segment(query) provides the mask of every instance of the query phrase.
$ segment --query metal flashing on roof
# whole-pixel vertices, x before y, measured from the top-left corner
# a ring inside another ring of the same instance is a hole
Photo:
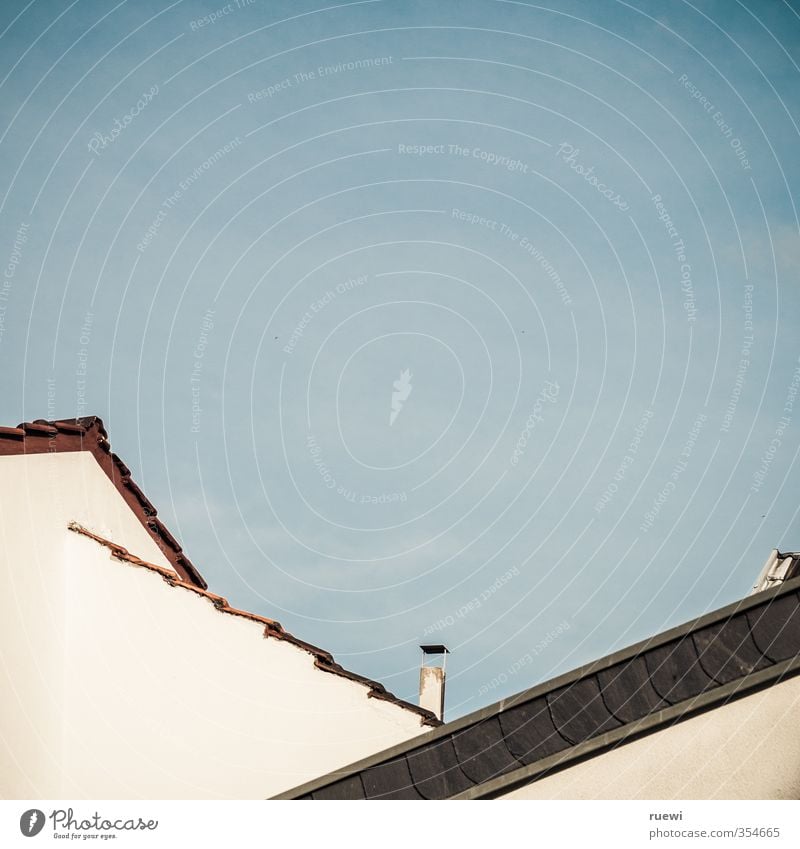
[[[751,593],[760,592],[776,584],[791,579],[800,575],[800,554],[792,552],[782,553],[777,549],[773,549],[754,583]]]

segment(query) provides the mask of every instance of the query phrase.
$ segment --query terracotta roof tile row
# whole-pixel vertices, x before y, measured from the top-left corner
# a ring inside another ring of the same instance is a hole
[[[81,418],[51,421],[39,420],[19,424],[16,428],[0,428],[0,456],[31,454],[88,451],[92,454],[142,524],[146,528],[168,560],[182,578],[197,587],[207,589],[207,583],[183,551],[179,543],[157,516],[157,510],[133,480],[130,471],[123,461],[111,451],[107,433],[100,418],[92,416]]]
[[[188,590],[207,598],[220,612],[245,618],[264,625],[264,636],[286,641],[310,653],[314,658],[315,666],[321,670],[343,677],[363,685],[368,689],[367,697],[387,701],[419,715],[423,724],[436,727],[442,724],[433,713],[397,697],[377,682],[347,670],[337,663],[329,652],[297,638],[286,630],[275,620],[232,607],[225,598],[200,587],[182,578],[164,567],[150,563],[132,554],[125,548],[90,531],[76,522],[71,522],[68,527],[72,531],[87,537],[107,548],[116,559],[156,572],[170,585]]]
[[[734,697],[800,673],[800,579],[795,579],[647,640],[449,724],[437,730],[279,796],[283,798],[322,799],[408,799],[487,798],[539,778],[578,759],[715,706]]]

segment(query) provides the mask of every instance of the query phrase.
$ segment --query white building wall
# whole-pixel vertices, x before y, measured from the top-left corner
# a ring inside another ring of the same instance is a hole
[[[515,790],[501,797],[508,799],[800,799],[800,736],[796,732],[800,703],[800,680],[799,676],[688,719]]]
[[[427,731],[417,714],[367,695],[367,687],[315,668],[312,655],[286,642],[266,637],[260,623],[218,611],[208,599],[181,587],[172,587],[153,571],[115,560],[107,548],[66,528],[74,520],[143,559],[169,568],[169,563],[88,452],[0,457],[0,798],[264,798]]]

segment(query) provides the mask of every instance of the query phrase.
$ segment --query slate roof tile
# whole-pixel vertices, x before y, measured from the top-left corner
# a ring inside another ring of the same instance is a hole
[[[486,721],[470,726],[463,731],[455,732],[452,737],[458,761],[463,771],[472,782],[479,783],[484,782],[496,776],[521,766],[521,762],[512,755],[506,744],[500,724],[499,718],[495,716]]]
[[[343,779],[337,782],[328,785],[313,792],[312,798],[316,800],[327,800],[362,799],[366,798],[364,789],[360,775],[357,774]]]
[[[510,753],[524,764],[532,763],[569,747],[570,743],[559,734],[554,724],[546,699],[542,697],[502,711],[499,715],[499,721]]]
[[[644,656],[654,689],[668,703],[673,704],[696,696],[715,684],[714,680],[705,672],[700,664],[697,652],[691,637],[684,637],[648,651]]]
[[[738,616],[700,629],[692,634],[700,664],[706,673],[719,684],[725,684],[769,666],[773,663],[756,647],[746,616]]]
[[[446,737],[436,743],[411,752],[407,756],[409,768],[412,778],[420,794],[426,799],[445,799],[462,792],[475,784],[465,774],[459,766],[451,736]]]
[[[797,594],[787,594],[774,599],[759,607],[748,610],[746,615],[750,626],[753,640],[760,651],[774,662],[790,659],[800,653],[800,610]]]
[[[648,669],[643,656],[638,655],[629,660],[599,671],[597,676],[603,699],[607,707],[618,720],[625,723],[634,721],[656,710],[666,707],[668,703],[661,698],[652,685]]]
[[[608,710],[603,700],[597,680],[594,676],[588,676],[548,694],[547,698],[554,724],[561,735],[573,744],[577,744],[614,728],[622,724]]]
[[[420,799],[424,798],[417,789],[411,775],[406,757],[403,756],[367,769],[361,774],[367,798],[372,799],[399,800]]]

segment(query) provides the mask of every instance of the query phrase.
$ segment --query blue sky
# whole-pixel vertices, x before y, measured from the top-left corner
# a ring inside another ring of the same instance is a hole
[[[449,719],[745,595],[771,548],[800,549],[795,471],[800,443],[797,219],[800,11],[797,2],[391,2],[64,2],[3,3],[0,15],[2,290],[0,294],[1,422],[95,414],[105,420],[114,445],[214,590],[334,652],[338,660],[414,700],[421,641],[449,645]]]

